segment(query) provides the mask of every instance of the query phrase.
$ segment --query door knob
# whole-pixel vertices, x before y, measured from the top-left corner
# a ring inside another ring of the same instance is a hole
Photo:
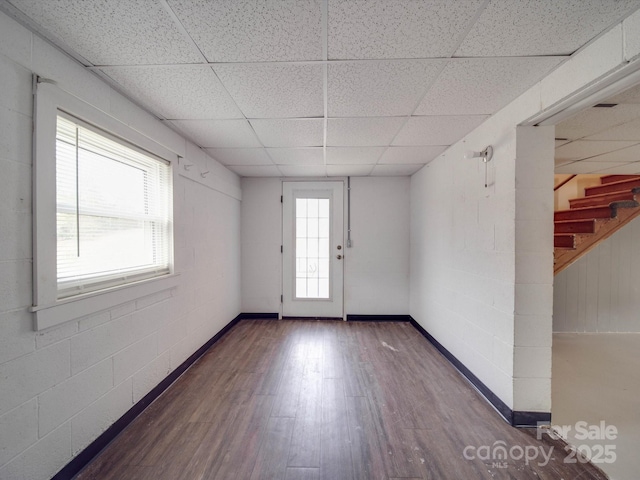
[[[337,258],[339,260],[343,259],[342,258],[342,255],[337,255],[336,259]]]

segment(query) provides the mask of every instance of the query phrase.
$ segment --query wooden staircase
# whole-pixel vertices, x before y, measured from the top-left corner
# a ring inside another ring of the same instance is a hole
[[[609,175],[601,177],[600,185],[585,188],[585,197],[570,199],[570,209],[557,211],[554,215],[554,274],[558,273],[594,247],[601,241],[609,237],[627,223],[640,214],[640,175]]]

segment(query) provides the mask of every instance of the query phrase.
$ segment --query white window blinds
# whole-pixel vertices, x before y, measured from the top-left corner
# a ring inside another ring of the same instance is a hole
[[[169,273],[172,254],[172,205],[171,170],[169,164],[60,111],[57,120],[56,151],[57,245],[57,271],[58,299],[86,292],[110,287]]]

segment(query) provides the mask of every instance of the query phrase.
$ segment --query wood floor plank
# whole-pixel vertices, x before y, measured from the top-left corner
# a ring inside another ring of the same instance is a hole
[[[264,477],[276,480],[303,480],[484,479],[605,479],[605,475],[591,464],[566,464],[563,443],[545,437],[537,439],[534,431],[509,427],[446,359],[408,323],[374,322],[243,320],[235,326],[118,436],[77,478],[103,480],[256,480]],[[465,448],[492,447],[497,441],[514,448],[553,448],[556,456],[545,465],[512,458],[501,464],[483,458],[464,458]]]
[[[344,374],[344,364],[341,344],[338,333],[338,327],[335,322],[327,322],[327,327],[324,332],[322,349],[323,355],[322,361],[323,378],[343,378]]]
[[[253,395],[248,401],[246,405],[242,405],[237,416],[225,432],[218,432],[218,436],[224,436],[224,442],[218,450],[217,455],[208,470],[208,476],[209,480],[250,479],[264,436],[273,406],[274,396]]]
[[[322,385],[322,413],[321,436],[320,478],[327,480],[349,480],[354,479],[353,464],[351,454],[347,412],[344,391],[343,379],[337,378],[324,378]]]
[[[319,468],[308,468],[292,467],[288,467],[285,476],[285,480],[319,480]]]
[[[277,390],[272,416],[277,417],[286,417],[295,418],[301,392],[305,363],[305,358],[292,353],[284,367],[283,374]]]
[[[180,478],[180,477],[210,430],[211,425],[204,423],[186,423],[180,430],[178,435],[174,437],[173,442],[162,451],[157,453],[161,455],[155,458],[153,465],[155,465],[154,474],[156,478]],[[147,457],[147,462],[151,458]]]
[[[354,471],[354,477],[357,479],[381,478],[386,476],[385,457],[382,452],[377,433],[368,404],[368,400],[364,397],[350,397],[346,396],[346,401],[348,416],[349,431],[351,443],[350,446]]]
[[[289,467],[303,467],[314,468],[320,466],[320,434],[322,422],[322,378],[320,358],[311,358],[306,364],[302,380],[300,393],[288,461]]]
[[[278,417],[272,417],[266,429],[260,450],[257,457],[250,480],[270,480],[276,478],[284,478],[287,468],[287,461],[293,428],[294,418]]]

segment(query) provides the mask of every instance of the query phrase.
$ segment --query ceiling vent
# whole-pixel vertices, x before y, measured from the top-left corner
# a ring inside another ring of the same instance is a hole
[[[613,103],[600,103],[595,105],[594,104],[594,108],[611,108],[616,106],[619,104]]]

